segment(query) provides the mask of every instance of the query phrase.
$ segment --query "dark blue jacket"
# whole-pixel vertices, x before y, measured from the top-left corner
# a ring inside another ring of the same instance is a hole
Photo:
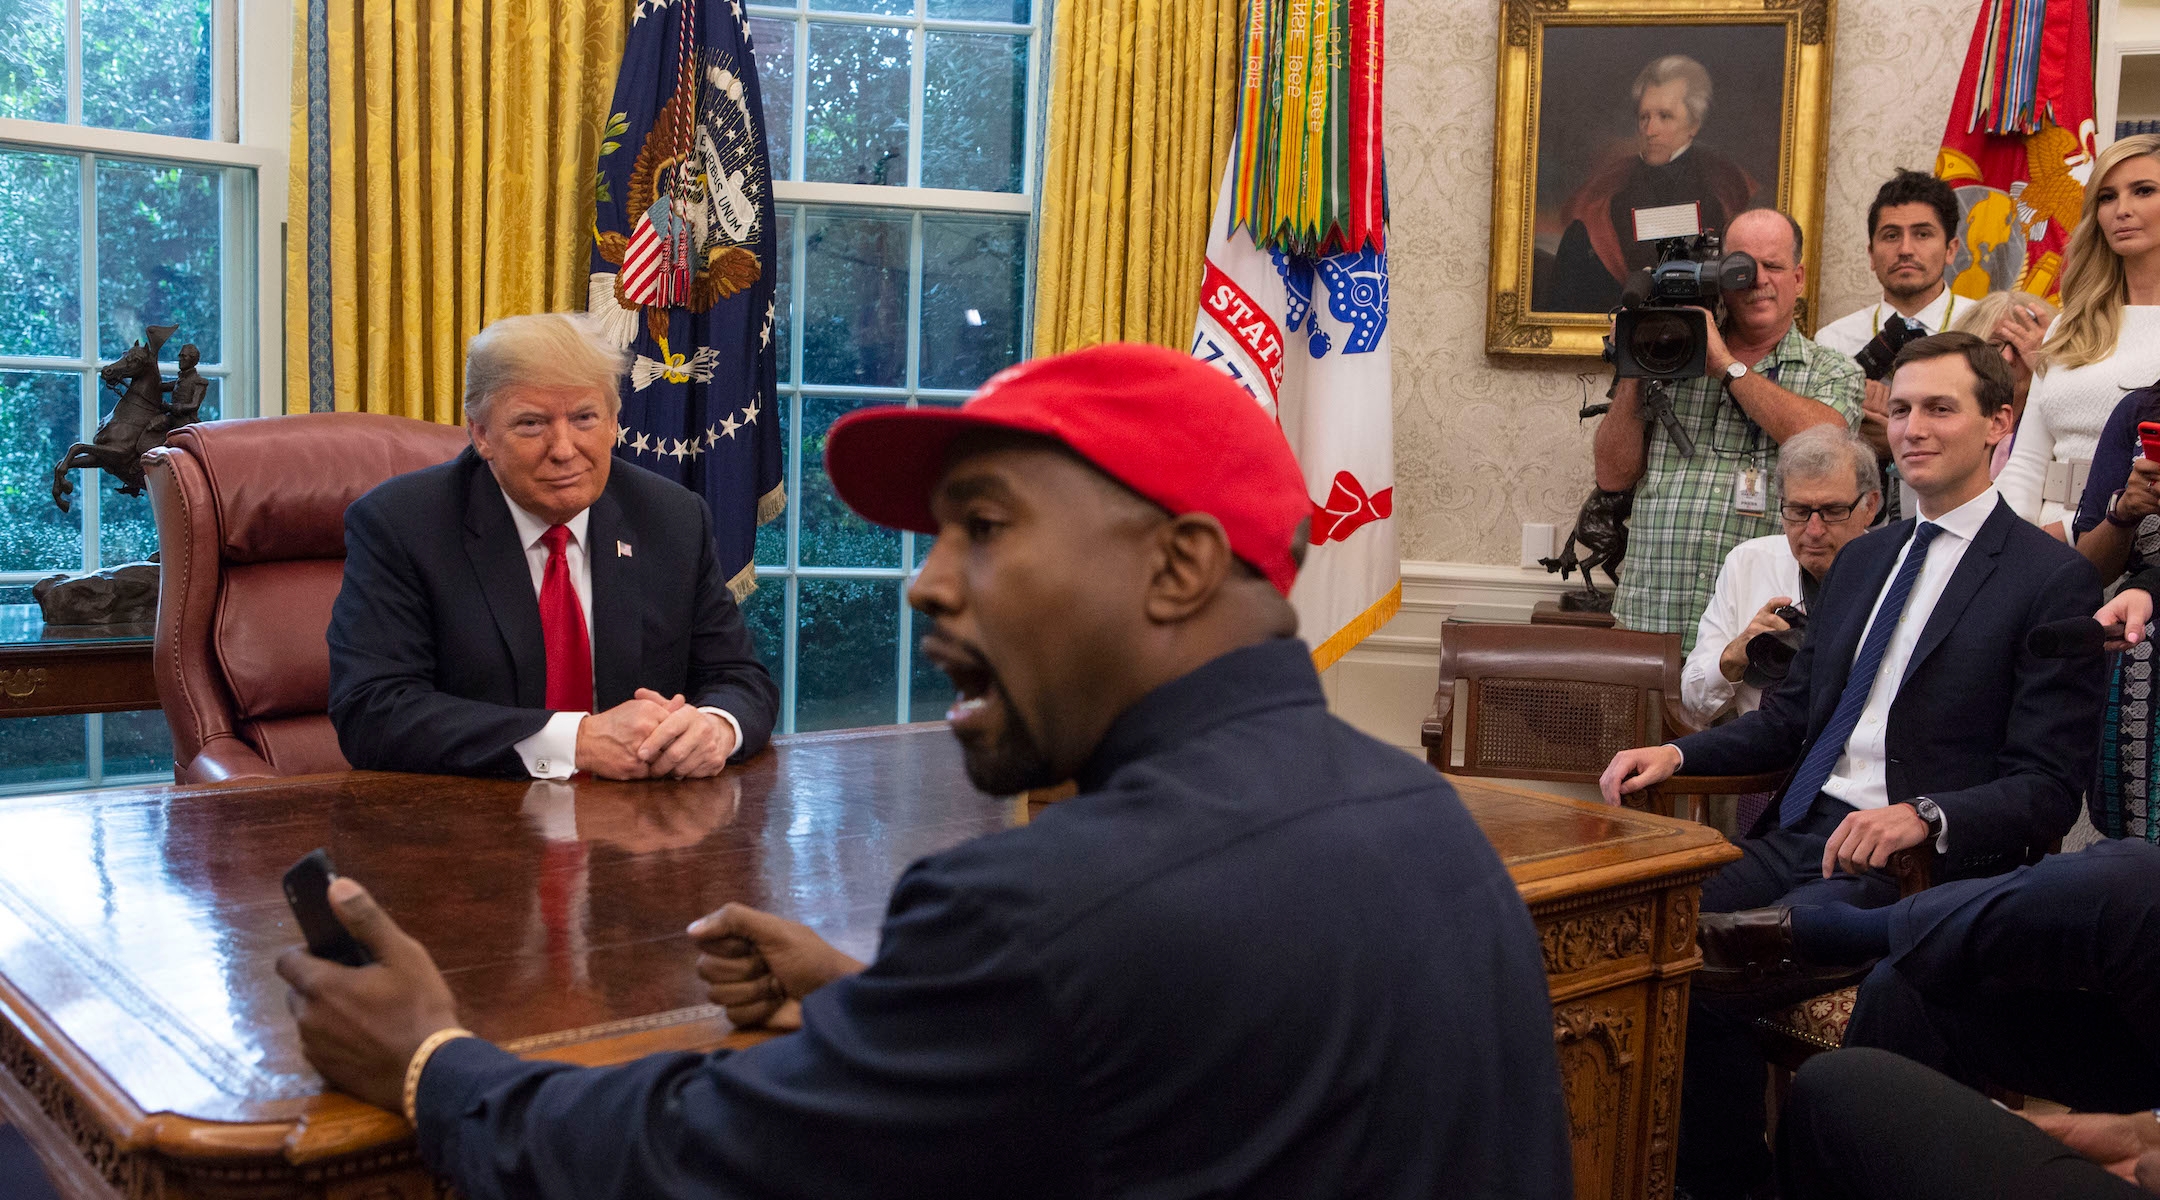
[[[2044,659],[2027,652],[2027,634],[2038,624],[2091,615],[2102,603],[2097,573],[2082,555],[2023,520],[2000,500],[1964,555],[1930,614],[1890,709],[1886,737],[1886,782],[1890,803],[1930,796],[1947,815],[1949,849],[1936,878],[1992,875],[2036,859],[2071,828],[2097,756],[2105,676],[2102,658]],[[1803,759],[1836,708],[1871,613],[1916,522],[1906,519],[1867,533],[1845,546],[1825,578],[1801,648],[1784,682],[1764,694],[1760,708],[1731,722],[1678,740],[1686,774],[1747,774],[1792,769]],[[1764,821],[1774,821],[1780,805],[1771,804]]]
[[[1569,1197],[1570,1152],[1539,941],[1515,886],[1449,786],[1417,759],[1363,736],[1329,715],[1304,643],[1286,638],[1231,653],[1151,694],[1117,719],[1079,778],[1083,792],[1024,827],[975,840],[912,865],[895,888],[875,962],[807,998],[802,1030],[737,1053],[661,1055],[603,1070],[523,1061],[480,1040],[451,1042],[429,1062],[418,1093],[420,1153],[469,1197],[999,1197]]]
[[[348,506],[343,583],[327,630],[331,679],[329,710],[344,755],[355,768],[470,775],[524,775],[524,765],[512,747],[547,723],[545,654],[536,593],[511,513],[492,472],[470,447],[450,462],[391,478]],[[595,692],[600,711],[628,701],[640,686],[729,712],[742,726],[738,760],[763,748],[771,733],[778,697],[719,569],[704,500],[682,487],[618,458],[589,518]]]

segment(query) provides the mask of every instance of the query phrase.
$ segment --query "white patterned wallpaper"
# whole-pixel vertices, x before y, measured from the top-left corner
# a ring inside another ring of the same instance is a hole
[[[1524,522],[1552,522],[1566,529],[1591,485],[1591,426],[1574,419],[1585,389],[1577,373],[1598,371],[1587,387],[1602,392],[1606,378],[1595,361],[1523,367],[1483,354],[1499,6],[1496,0],[1409,0],[1388,10],[1389,172],[1393,189],[1390,263],[1397,462],[1396,506],[1402,516],[1401,553],[1405,559],[1516,565]],[[1840,316],[1879,294],[1865,260],[1865,208],[1879,184],[1898,166],[1930,169],[1980,0],[1836,0],[1825,238],[1818,297],[1825,314]]]

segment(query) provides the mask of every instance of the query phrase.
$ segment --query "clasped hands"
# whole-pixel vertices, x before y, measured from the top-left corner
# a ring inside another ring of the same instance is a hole
[[[1911,804],[1895,803],[1882,808],[1855,811],[1847,815],[1827,841],[1821,867],[1824,879],[1841,870],[1852,873],[1885,868],[1894,854],[1927,841],[1927,825]],[[1606,804],[1619,805],[1622,797],[1661,783],[1675,774],[1682,762],[1682,753],[1676,746],[1666,744],[1625,750],[1615,756],[1598,781],[1602,798]]]
[[[458,1024],[454,998],[424,945],[402,931],[355,880],[341,877],[330,884],[329,899],[340,921],[372,952],[376,962],[356,969],[313,956],[303,947],[288,948],[276,961],[277,972],[289,984],[288,1007],[297,1024],[305,1056],[332,1086],[395,1113],[402,1107],[404,1073],[415,1052],[431,1034]],[[687,930],[698,952],[694,970],[707,984],[710,1001],[722,1007],[735,1026],[790,1030],[801,1027],[801,1001],[821,986],[862,969],[863,964],[830,945],[804,925],[739,904],[729,904],[693,923]]]
[[[650,689],[639,688],[632,699],[607,710],[586,716],[578,725],[575,756],[576,769],[609,779],[704,778],[720,774],[737,743],[734,729],[725,719],[690,705],[682,694],[667,698]]]

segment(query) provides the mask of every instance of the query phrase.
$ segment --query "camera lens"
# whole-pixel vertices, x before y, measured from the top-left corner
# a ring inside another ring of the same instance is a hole
[[[1642,312],[1629,336],[1629,351],[1637,364],[1652,375],[1668,375],[1684,369],[1691,360],[1695,342],[1695,326],[1689,315],[1667,310],[1651,310]]]

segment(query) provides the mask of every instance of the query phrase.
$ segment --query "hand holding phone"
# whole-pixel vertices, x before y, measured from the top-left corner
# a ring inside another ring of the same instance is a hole
[[[326,850],[318,847],[301,858],[283,876],[283,888],[310,952],[315,956],[353,967],[365,966],[375,961],[368,949],[356,939],[337,917],[327,898],[327,887],[337,875]]]

